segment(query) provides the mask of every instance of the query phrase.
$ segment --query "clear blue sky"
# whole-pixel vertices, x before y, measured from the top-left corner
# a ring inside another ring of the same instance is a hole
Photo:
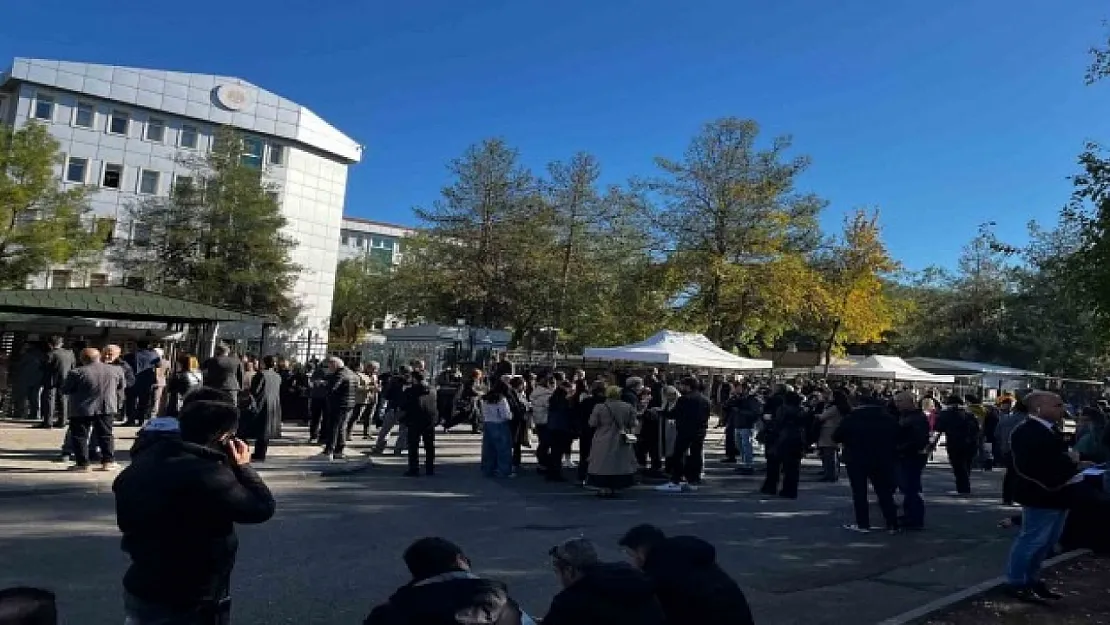
[[[600,157],[608,183],[653,172],[653,155],[678,156],[701,122],[727,115],[755,118],[769,134],[792,133],[797,148],[815,161],[802,185],[833,202],[823,221],[830,228],[853,206],[881,206],[889,247],[912,269],[935,263],[950,265],[979,222],[998,221],[1001,235],[1019,241],[1028,219],[1052,219],[1069,194],[1069,176],[1084,139],[1110,138],[1110,83],[1086,88],[1082,81],[1089,46],[1099,40],[1110,6],[1093,0],[827,1],[675,0],[312,0],[195,0],[189,4],[154,2],[120,11],[74,1],[6,2],[0,23],[0,58],[30,56],[238,76],[306,105],[367,146],[365,161],[351,169],[346,212],[379,220],[412,223],[411,206],[430,204],[448,179],[444,163],[486,136],[501,136],[520,149],[527,164],[535,168],[585,149]]]

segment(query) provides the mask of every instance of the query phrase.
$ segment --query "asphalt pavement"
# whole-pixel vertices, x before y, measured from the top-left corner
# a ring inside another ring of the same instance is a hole
[[[926,471],[927,531],[896,536],[852,534],[840,526],[852,521],[848,485],[803,481],[798,501],[755,495],[762,478],[734,476],[731,466],[719,464],[719,431],[709,446],[708,485],[696,493],[663,494],[639,486],[618,500],[600,500],[572,485],[545,483],[531,471],[514,480],[488,480],[477,472],[478,437],[460,432],[437,437],[441,466],[435,478],[403,478],[401,458],[385,456],[372,467],[342,475],[321,475],[338,467],[309,458],[318,449],[295,441],[304,430],[292,429],[294,440],[278,445],[262,471],[278,498],[278,513],[270,523],[240,530],[241,545],[233,582],[235,624],[359,624],[370,608],[407,580],[400,553],[415,538],[432,535],[446,536],[464,547],[479,573],[501,579],[529,612],[541,616],[558,588],[546,556],[549,547],[568,537],[587,536],[597,542],[605,558],[618,559],[617,538],[632,525],[649,521],[672,533],[696,534],[716,544],[719,561],[745,589],[759,624],[871,624],[997,575],[1002,569],[1012,534],[995,526],[1008,511],[997,502],[1001,472],[973,474],[973,497],[951,496],[954,484],[942,455]],[[122,623],[120,579],[128,561],[119,546],[108,474],[73,476],[52,462],[53,434],[0,426],[0,586],[33,585],[50,588],[59,595],[63,623],[86,625]],[[881,526],[881,515],[873,504],[873,523]],[[807,461],[806,474],[817,470],[816,462]],[[366,449],[358,440],[353,451]]]

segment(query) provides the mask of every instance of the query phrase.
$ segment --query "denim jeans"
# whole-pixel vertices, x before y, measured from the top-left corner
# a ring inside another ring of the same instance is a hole
[[[923,453],[912,457],[900,458],[898,462],[898,486],[903,495],[903,509],[906,527],[923,527],[925,518],[925,505],[922,495],[922,474],[928,459]]]
[[[750,468],[754,466],[753,438],[753,430],[749,428],[735,428],[735,437],[736,445],[739,451],[740,459],[740,465],[744,467]]]
[[[1006,575],[1008,583],[1017,587],[1029,586],[1039,581],[1041,566],[1061,537],[1067,517],[1067,510],[1022,507],[1022,524],[1020,532],[1012,546],[1008,562]]]
[[[487,477],[508,477],[512,470],[512,440],[509,422],[486,422],[483,424],[482,441],[481,466],[482,473]]]

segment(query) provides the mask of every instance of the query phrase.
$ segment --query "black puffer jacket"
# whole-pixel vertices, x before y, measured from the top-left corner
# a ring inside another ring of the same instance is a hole
[[[466,573],[457,572],[406,585],[397,590],[386,603],[376,606],[365,619],[364,625],[522,625],[522,613],[516,603],[509,597],[505,586],[497,581],[478,578]]]
[[[436,398],[431,389],[425,382],[412,385],[403,391],[401,407],[403,412],[400,422],[417,432],[425,430],[434,426],[438,420],[438,409],[436,403]]]
[[[334,411],[353,409],[357,404],[357,392],[360,381],[356,373],[348,368],[344,367],[327,378],[327,400],[329,410]]]
[[[650,551],[643,570],[650,579],[666,616],[666,625],[754,625],[749,605],[741,589],[715,561],[715,548],[703,540],[690,536],[676,536],[667,539]]]
[[[183,609],[192,608],[220,599],[226,595],[238,545],[234,525],[263,523],[275,513],[275,502],[269,490],[255,471],[249,467],[230,467],[224,453],[167,436],[135,457],[114,481],[117,523],[123,535],[122,548],[132,559],[123,581],[124,588],[140,599],[166,607]]]
[[[543,621],[543,625],[664,625],[666,621],[661,606],[655,596],[650,580],[642,573],[624,563],[605,563],[589,568],[582,578],[556,595]]]

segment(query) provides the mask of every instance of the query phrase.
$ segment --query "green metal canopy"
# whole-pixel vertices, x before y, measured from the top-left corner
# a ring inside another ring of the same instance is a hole
[[[149,321],[171,323],[241,322],[265,324],[274,324],[277,320],[269,316],[248,314],[150,292],[124,287],[89,287],[85,288],[0,290],[0,313],[11,313],[33,315],[83,317],[119,320]]]

